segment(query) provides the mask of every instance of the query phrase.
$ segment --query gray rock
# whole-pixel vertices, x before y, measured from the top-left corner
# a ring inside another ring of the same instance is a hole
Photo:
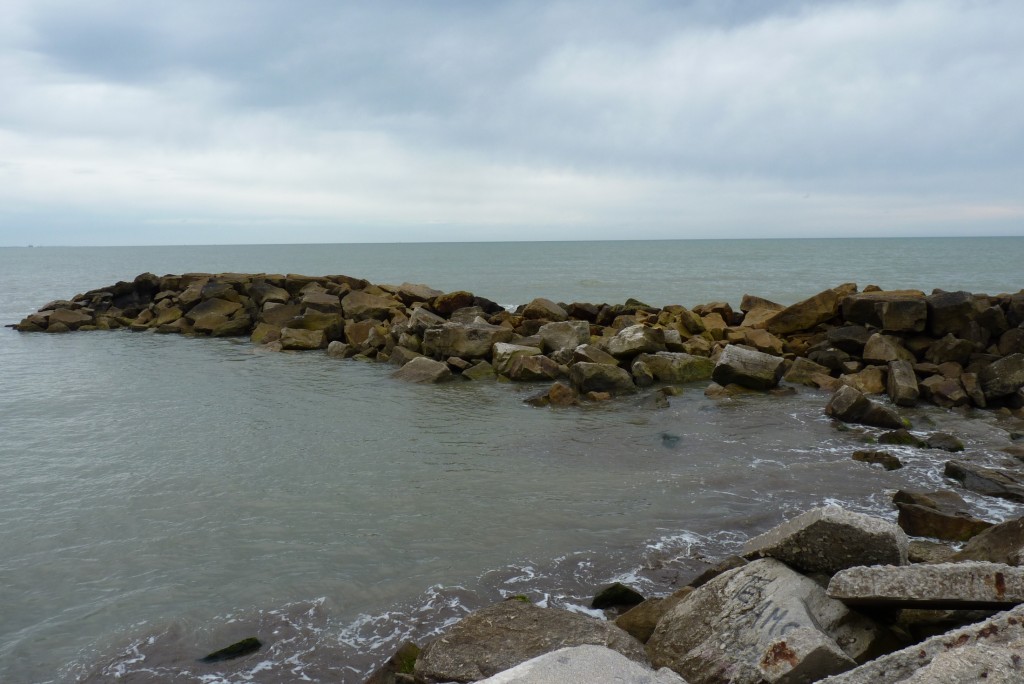
[[[872,325],[878,327],[882,327],[881,313],[883,304],[897,302],[925,302],[924,293],[918,290],[893,290],[891,291],[876,291],[853,294],[843,297],[841,305],[843,318],[847,321],[855,323]],[[898,313],[906,320],[906,314],[914,310],[915,305],[911,304],[908,308],[898,312],[895,308],[890,311],[894,318]]]
[[[922,299],[908,298],[906,299],[894,299],[876,303],[876,310],[882,329],[887,332],[924,332],[927,319],[927,303]]]
[[[984,621],[937,636],[866,663],[848,672],[822,680],[822,684],[976,684],[981,681],[990,684],[1009,684],[1024,681],[1024,659],[1020,655],[1024,642],[1024,606],[1019,606]]]
[[[327,337],[324,331],[320,330],[311,330],[286,328],[281,331],[280,343],[283,349],[290,350],[307,350],[324,349],[328,343]]]
[[[851,386],[843,385],[834,394],[826,406],[825,411],[827,415],[842,421],[886,428],[900,428],[905,427],[904,422],[895,411],[869,399],[862,393]]]
[[[213,298],[204,301],[191,308],[185,315],[188,320],[193,323],[200,318],[211,315],[220,315],[225,317],[229,317],[237,311],[242,308],[242,304],[238,302],[231,302],[223,299]],[[50,319],[53,320],[52,314]]]
[[[420,356],[410,360],[398,370],[393,373],[392,377],[408,382],[417,383],[436,383],[450,380],[453,376],[446,363]]]
[[[917,361],[913,354],[903,346],[898,338],[879,333],[875,333],[868,339],[862,355],[865,362],[872,363],[885,364],[894,360],[904,360],[912,364]]]
[[[969,341],[957,338],[951,334],[949,334],[935,342],[929,347],[925,354],[926,361],[937,364],[953,362],[965,365],[974,351],[974,345]]]
[[[771,333],[777,335],[783,335],[810,329],[833,318],[839,310],[839,305],[841,288],[834,288],[820,293],[812,297],[790,306],[775,314],[765,322],[765,328]]]
[[[371,294],[361,291],[353,291],[340,300],[345,317],[357,320],[368,319],[388,320],[395,310],[404,308],[401,302],[393,298]]]
[[[929,318],[928,327],[930,333],[933,337],[940,338],[949,333],[960,335],[976,317],[976,309],[974,297],[971,293],[963,291],[957,292],[936,292],[926,298]]]
[[[683,383],[706,380],[710,379],[715,364],[709,358],[674,352],[660,352],[655,354],[641,354],[636,357],[636,362],[644,363],[657,381],[669,383]]]
[[[434,289],[424,284],[416,284],[405,282],[398,287],[396,295],[405,305],[410,305],[416,302],[428,302],[444,294],[442,291]]]
[[[797,357],[792,364],[783,377],[786,382],[814,387],[819,386],[816,380],[824,376],[829,377],[832,372],[829,368],[804,357]]]
[[[713,380],[723,386],[735,384],[751,389],[766,390],[777,386],[783,374],[785,366],[783,358],[735,345],[729,345],[723,351],[712,373]]]
[[[410,315],[406,325],[408,331],[415,334],[421,335],[428,328],[442,325],[446,322],[444,318],[435,314],[423,307],[417,307]]]
[[[539,607],[517,600],[508,600],[480,610],[464,618],[441,637],[424,647],[416,661],[415,674],[418,680],[427,682],[476,681],[509,669],[537,656],[566,647],[585,645],[596,645],[609,648],[644,666],[648,663],[643,647],[638,641],[610,623],[566,611]]]
[[[600,392],[610,392],[614,394],[635,392],[637,388],[632,379],[631,375],[624,369],[609,364],[579,362],[572,365],[569,372],[569,379],[574,389],[582,394],[593,391]]]
[[[887,390],[888,395],[893,403],[898,406],[912,406],[916,404],[920,392],[912,363],[904,359],[891,360],[888,365]]]
[[[562,375],[561,370],[557,363],[545,356],[539,355],[523,355],[514,357],[505,374],[510,380],[524,382],[532,382],[556,379]]]
[[[1003,522],[988,529],[974,537],[954,556],[954,560],[977,560],[1018,565],[1020,553],[1024,546],[1024,518],[1018,518]]]
[[[552,321],[563,321],[567,320],[568,316],[567,312],[561,306],[550,300],[543,298],[536,298],[529,303],[522,312],[525,319],[536,319]]]
[[[986,399],[994,399],[1011,395],[1015,393],[1024,386],[1024,353],[1016,353],[996,361],[985,368],[979,374],[979,380]]]
[[[862,355],[865,345],[872,334],[866,327],[858,325],[851,325],[831,329],[827,334],[827,340],[830,345],[847,353],[858,356]]]
[[[845,568],[868,564],[906,565],[908,542],[906,534],[897,526],[884,520],[863,514],[847,511],[837,506],[826,506],[808,511],[777,527],[747,541],[743,548],[744,557],[773,557],[803,571],[833,573]]]
[[[591,344],[579,345],[574,349],[572,357],[572,362],[599,363],[616,366],[619,361],[606,352]]]
[[[456,356],[466,359],[489,358],[494,344],[501,342],[509,342],[515,334],[512,329],[486,324],[465,324],[449,322],[439,326],[427,328],[423,332],[423,354],[437,358],[446,358]]]
[[[1013,501],[1024,504],[1024,475],[1013,471],[985,467],[963,461],[952,460],[945,464],[944,474],[960,482],[967,489],[983,494]]]
[[[500,342],[493,345],[492,356],[492,364],[496,372],[499,374],[507,376],[514,360],[519,357],[526,356],[538,355],[542,353],[538,347],[520,345],[509,343]]]
[[[763,682],[799,682],[810,681],[855,667],[855,660],[871,650],[882,632],[874,623],[827,596],[819,585],[776,560],[764,559],[724,573],[694,591],[661,618],[647,645],[654,667],[667,666],[695,684],[730,682],[737,684],[759,684]]]
[[[620,682],[624,684],[686,684],[685,680],[667,668],[662,668],[656,672],[608,648],[594,645],[585,645],[564,648],[536,657],[486,679],[480,680],[480,684],[593,684],[597,682]]]
[[[537,332],[542,342],[542,349],[546,352],[553,352],[565,349],[575,349],[580,345],[588,343],[590,338],[590,324],[585,321],[561,321],[544,324]]]
[[[642,353],[651,354],[666,350],[664,329],[652,328],[642,325],[632,325],[621,330],[607,343],[608,353],[617,358],[631,358]]]
[[[996,563],[978,562],[955,562],[938,564],[918,564],[903,566],[880,566],[848,568],[835,574],[828,585],[828,595],[849,605],[861,606],[940,609],[964,609],[1003,608],[1024,603],[1024,569]]]

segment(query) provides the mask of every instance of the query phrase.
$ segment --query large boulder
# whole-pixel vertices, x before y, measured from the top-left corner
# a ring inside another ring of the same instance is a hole
[[[307,311],[306,313],[288,320],[283,326],[284,328],[300,330],[317,331],[323,332],[328,341],[340,339],[343,333],[343,321],[340,314],[333,313],[323,313],[315,311]]]
[[[911,298],[904,299],[892,299],[876,303],[876,312],[882,329],[887,332],[902,333],[919,333],[925,330],[927,319],[927,304],[923,299]]]
[[[593,645],[609,648],[646,667],[648,661],[642,645],[635,639],[610,623],[567,611],[539,607],[523,601],[508,600],[475,612],[464,618],[443,635],[423,648],[415,663],[415,677],[422,682],[468,682],[477,681],[509,669],[540,655],[570,646]]]
[[[574,349],[580,345],[588,343],[590,339],[590,324],[585,321],[558,321],[545,324],[539,329],[537,333],[541,340],[543,350],[548,353],[554,352],[564,349]]]
[[[509,343],[499,342],[494,345],[492,349],[492,364],[495,370],[498,374],[507,376],[514,360],[519,357],[526,356],[540,355],[542,350],[536,347]]]
[[[631,393],[637,389],[629,372],[617,366],[599,363],[577,362],[570,367],[569,378],[573,388],[582,395],[589,392],[609,392],[614,394]]]
[[[963,461],[951,460],[945,464],[944,475],[960,482],[965,488],[978,493],[1005,499],[1024,504],[1024,474],[1014,471],[986,467]]]
[[[668,383],[683,383],[706,380],[710,378],[715,364],[708,358],[683,353],[665,352],[660,352],[655,354],[639,354],[634,361],[644,363],[657,381]]]
[[[935,538],[953,541],[965,541],[990,527],[994,524],[977,518],[970,514],[966,503],[959,495],[952,491],[920,492],[899,490],[892,499],[899,512],[898,525],[909,535]]]
[[[951,292],[938,291],[926,298],[928,309],[928,331],[933,337],[940,338],[950,333],[959,336],[969,328],[970,324],[976,317],[977,310],[974,297],[971,293],[965,291]]]
[[[966,560],[976,560],[1019,565],[1019,561],[1024,559],[1024,518],[1016,518],[1001,523],[982,532],[971,539],[965,545],[952,559],[959,561]]]
[[[924,293],[918,290],[897,290],[883,291],[879,290],[848,295],[842,298],[841,307],[843,319],[851,323],[883,327],[881,312],[884,305],[889,304],[889,325],[895,327],[897,317],[906,321],[915,320],[914,326],[916,329],[921,304],[926,307]],[[894,332],[906,332],[906,330],[898,330],[891,327],[887,330]]]
[[[862,566],[845,569],[835,574],[829,583],[827,592],[830,597],[843,601],[846,605],[892,608],[953,609],[991,609],[1006,608],[1024,602],[1024,569],[996,563],[974,561],[936,564],[917,564],[905,566]]]
[[[978,378],[985,396],[989,400],[1012,395],[1024,386],[1024,353],[1015,353],[992,363],[981,371]]]
[[[890,522],[864,514],[846,511],[837,506],[825,506],[808,511],[746,542],[743,548],[744,556],[749,558],[766,557],[775,558],[803,571],[832,573],[855,565],[876,564],[903,565],[907,563],[908,538],[903,531]]]
[[[281,330],[280,342],[283,349],[290,350],[307,350],[322,349],[327,347],[328,341],[326,334],[323,330],[309,330],[301,329],[285,328]]]
[[[787,382],[815,387],[819,386],[823,378],[830,378],[830,369],[807,358],[803,357],[797,357],[789,368],[785,373],[783,379]]]
[[[902,359],[897,359],[889,362],[886,389],[891,401],[896,405],[905,407],[915,405],[920,394],[916,376],[912,365],[909,361]]]
[[[536,355],[522,355],[514,357],[504,375],[513,381],[530,382],[553,380],[557,378],[562,374],[559,365],[546,356],[538,354]]]
[[[839,309],[840,296],[836,289],[830,289],[788,307],[768,318],[764,325],[769,332],[776,335],[784,335],[811,329],[835,317]]]
[[[536,657],[481,681],[480,684],[560,684],[606,682],[619,682],[623,684],[686,684],[685,680],[666,668],[655,671],[610,649],[595,644],[563,648]]]
[[[543,298],[536,298],[526,305],[522,313],[523,317],[528,320],[533,320],[564,321],[568,319],[568,314],[563,308],[553,301]]]
[[[765,682],[808,682],[855,667],[857,661],[870,653],[883,632],[873,622],[827,596],[821,586],[776,560],[764,559],[724,573],[695,590],[660,620],[647,645],[654,667],[668,666],[692,684],[761,684]]]
[[[875,333],[868,340],[864,348],[862,356],[865,362],[870,363],[885,364],[894,360],[904,360],[912,364],[916,362],[915,356],[903,346],[897,337]]]
[[[572,357],[572,362],[598,363],[610,365],[617,365],[617,359],[606,352],[595,346],[590,344],[585,344],[579,346],[574,349]]]
[[[442,291],[434,289],[424,284],[416,284],[404,282],[397,289],[397,297],[406,305],[410,305],[416,302],[429,302],[444,294]]]
[[[445,358],[456,356],[464,359],[489,358],[494,344],[501,342],[509,342],[515,335],[514,331],[508,328],[480,323],[448,323],[423,330],[423,353],[436,358]]]
[[[712,373],[712,380],[723,386],[735,384],[752,389],[761,390],[770,389],[778,385],[785,368],[783,358],[735,345],[729,345],[723,351]]]
[[[345,317],[357,320],[372,318],[382,320],[388,320],[394,311],[403,308],[401,302],[393,298],[371,294],[359,290],[348,293],[341,301]]]
[[[190,309],[185,315],[188,320],[193,323],[200,318],[211,315],[220,315],[229,318],[237,311],[242,308],[242,304],[236,301],[232,302],[224,299],[216,298],[213,298],[203,301]]]
[[[1024,659],[1019,655],[1024,646],[1024,606],[1020,606],[989,619],[936,636],[871,661],[845,673],[822,680],[821,684],[974,684],[980,682],[991,684],[1015,684],[1024,680]]]
[[[59,308],[51,312],[48,317],[48,325],[61,324],[66,325],[69,330],[74,330],[79,328],[84,325],[90,325],[93,321],[93,317],[87,312],[80,309],[74,310],[66,308]]]
[[[967,364],[971,355],[975,350],[974,345],[969,341],[958,338],[948,333],[946,336],[935,342],[929,347],[925,354],[926,361],[937,364],[953,362],[963,365]]]
[[[621,330],[608,342],[607,347],[609,353],[616,358],[632,358],[641,353],[651,354],[661,351],[666,351],[665,335],[664,330],[638,324],[627,327]]]
[[[283,289],[265,281],[256,281],[249,286],[247,291],[249,296],[257,306],[261,307],[267,302],[285,304],[289,301],[290,296],[287,290]]]
[[[905,427],[904,422],[895,411],[883,405],[868,399],[863,393],[848,385],[843,385],[833,395],[826,406],[825,413],[838,420],[884,428],[900,428]]]
[[[452,379],[452,374],[447,364],[421,356],[410,360],[392,374],[393,378],[413,383],[435,383],[442,382]]]

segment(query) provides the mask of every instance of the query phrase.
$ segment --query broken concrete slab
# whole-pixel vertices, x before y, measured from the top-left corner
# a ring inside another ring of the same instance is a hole
[[[861,566],[839,571],[831,580],[827,590],[829,596],[852,606],[858,606],[942,609],[964,609],[1003,608],[1024,603],[1024,569],[1001,564],[974,561],[967,562],[897,566]]]
[[[486,679],[480,680],[479,684],[590,684],[594,682],[627,682],[631,684],[686,684],[685,680],[667,668],[662,668],[656,672],[625,657],[613,650],[598,645],[583,645],[559,649],[534,658]]]
[[[846,568],[868,564],[903,565],[907,564],[908,538],[898,526],[879,518],[844,510],[837,506],[827,506],[808,511],[777,527],[747,541],[743,548],[744,557],[773,557],[803,571],[833,573]]]
[[[825,678],[820,684],[974,684],[978,682],[1009,684],[1024,681],[1024,660],[1019,653],[1024,639],[1024,606],[1019,606],[984,621],[936,636],[898,651],[873,660],[845,673]]]

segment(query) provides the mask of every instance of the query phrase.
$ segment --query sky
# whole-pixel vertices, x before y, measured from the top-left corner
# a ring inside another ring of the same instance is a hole
[[[4,0],[0,5],[0,245],[104,245],[998,235],[1024,235],[1024,4],[1018,0],[797,1],[729,0],[343,2],[336,0]]]

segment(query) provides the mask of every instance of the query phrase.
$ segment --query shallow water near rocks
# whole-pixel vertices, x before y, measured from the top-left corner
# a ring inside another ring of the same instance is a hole
[[[422,641],[471,610],[507,595],[524,594],[544,604],[584,611],[595,588],[618,578],[646,592],[668,592],[756,533],[808,507],[830,502],[892,518],[888,493],[902,486],[948,486],[940,475],[946,452],[892,447],[907,467],[890,472],[849,459],[877,430],[838,431],[822,413],[826,394],[802,388],[793,396],[750,394],[724,400],[707,399],[701,385],[685,387],[664,409],[650,409],[645,395],[573,410],[536,409],[521,403],[537,387],[463,383],[425,387],[394,382],[389,366],[332,359],[323,354],[263,353],[244,341],[197,339],[122,332],[31,335],[0,329],[0,592],[0,681],[210,682],[357,681],[408,637]],[[309,268],[257,247],[247,260],[222,248],[167,248],[115,254],[69,250],[0,250],[7,280],[0,310],[6,324],[46,302],[144,271],[259,270],[350,273],[376,281],[405,280],[469,289],[502,302],[519,302],[527,285],[495,291],[514,279],[515,265],[491,258],[488,274],[463,268],[463,282],[451,286],[414,269],[413,246],[396,246],[388,263],[409,268],[409,276],[375,275],[373,263],[324,265],[317,248],[306,248]],[[969,416],[932,407],[905,411],[918,429],[951,431],[965,440],[968,457],[998,461],[1020,423],[981,411]],[[260,652],[234,662],[205,665],[197,659],[249,635],[266,644]],[[1014,504],[967,496],[978,514],[995,519],[1022,513]],[[593,296],[592,301],[646,297],[637,276],[619,283],[622,297]],[[731,292],[706,295],[715,283],[699,283],[699,296],[668,297],[686,303],[739,297]],[[631,254],[627,242],[608,252],[602,275]],[[969,289],[1016,290],[1010,275],[988,272],[1002,287],[961,285]],[[814,284],[816,290],[840,280],[865,280],[854,273]],[[570,282],[585,280],[582,269],[559,276]],[[652,272],[670,273],[669,264],[653,263]],[[557,296],[540,287],[529,296]]]

